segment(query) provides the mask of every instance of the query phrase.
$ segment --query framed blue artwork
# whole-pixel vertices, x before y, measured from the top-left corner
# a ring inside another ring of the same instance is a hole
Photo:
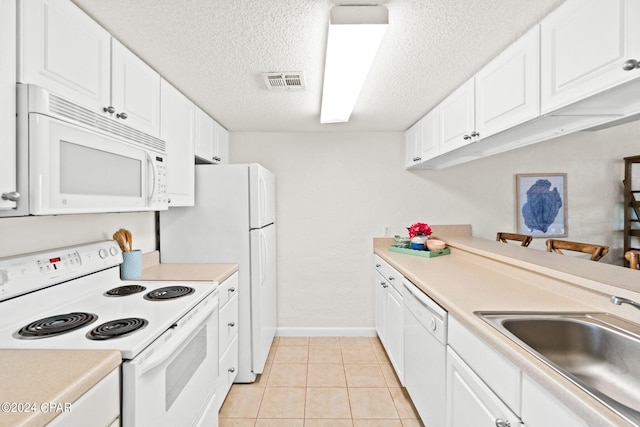
[[[531,235],[535,237],[567,237],[567,193],[566,186],[567,176],[563,173],[551,173],[549,174],[516,174],[517,205],[518,233]]]

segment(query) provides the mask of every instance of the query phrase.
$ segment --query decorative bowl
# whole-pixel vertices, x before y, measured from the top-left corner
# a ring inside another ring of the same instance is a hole
[[[426,243],[427,245],[427,249],[431,251],[444,249],[446,247],[446,243],[444,241],[435,239],[428,239]]]

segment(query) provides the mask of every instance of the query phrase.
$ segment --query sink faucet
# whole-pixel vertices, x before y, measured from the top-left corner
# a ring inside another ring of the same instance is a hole
[[[626,303],[631,305],[638,309],[640,309],[640,303],[633,301],[633,300],[622,297],[615,296],[611,296],[610,300],[613,304],[620,305],[623,303]]]

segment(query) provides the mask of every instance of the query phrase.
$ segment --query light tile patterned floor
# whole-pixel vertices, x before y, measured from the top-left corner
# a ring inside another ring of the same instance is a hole
[[[423,427],[410,399],[398,380],[378,338],[360,337],[276,337],[267,360],[264,372],[254,384],[234,384],[221,409],[219,421],[220,427]]]

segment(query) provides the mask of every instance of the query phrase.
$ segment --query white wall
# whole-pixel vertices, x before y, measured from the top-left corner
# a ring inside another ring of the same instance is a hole
[[[67,215],[32,217],[0,218],[0,257],[9,256],[60,247],[111,239],[114,232],[121,228],[129,229],[132,233],[134,248],[147,252],[155,250],[155,215],[152,211],[143,213],[131,213]]]
[[[623,157],[639,154],[640,121],[596,132],[582,132],[465,164],[438,171],[405,171],[404,166],[404,137],[402,133],[231,133],[231,157],[235,163],[260,162],[273,171],[277,176],[278,226],[278,320],[280,328],[369,328],[373,326],[372,237],[382,235],[384,225],[391,225],[391,234],[404,234],[406,227],[418,221],[436,224],[471,223],[474,236],[495,239],[496,231],[516,231],[515,174],[521,173],[567,172],[569,239],[607,244],[613,249],[602,261],[619,263],[622,243],[622,181],[624,170]],[[537,239],[530,247],[544,250],[544,239]]]

